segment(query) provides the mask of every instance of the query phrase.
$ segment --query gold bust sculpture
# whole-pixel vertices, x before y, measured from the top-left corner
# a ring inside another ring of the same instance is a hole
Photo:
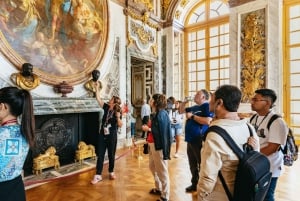
[[[12,81],[19,87],[26,90],[30,90],[35,88],[40,84],[40,80],[38,76],[33,73],[33,65],[29,63],[24,63],[22,66],[22,71],[18,73],[13,73],[10,78],[11,78]]]
[[[94,96],[96,91],[96,89],[94,85],[94,82],[98,82],[100,83],[99,88],[102,89],[102,85],[101,81],[98,81],[98,80],[100,76],[100,71],[98,70],[93,70],[92,73],[92,79],[91,79],[84,84],[84,86],[88,91],[90,96]]]

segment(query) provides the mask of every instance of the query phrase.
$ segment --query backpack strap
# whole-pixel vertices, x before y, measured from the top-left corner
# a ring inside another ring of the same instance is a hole
[[[280,115],[276,114],[274,114],[270,119],[268,122],[267,127],[268,131],[270,128],[270,127],[274,120],[275,120],[280,117],[282,117]]]
[[[209,127],[206,133],[205,137],[207,136],[208,132],[214,132],[221,136],[225,141],[228,145],[238,157],[240,161],[243,158],[244,154],[244,153],[234,141],[231,137],[227,132],[226,130],[218,126],[214,125],[214,126]],[[233,196],[230,192],[228,187],[222,174],[221,175],[221,171],[219,171],[218,174],[227,196],[229,200],[229,201],[233,201]],[[250,136],[253,136],[252,130],[248,124],[247,124],[250,134]]]
[[[206,133],[207,136],[208,132],[214,132],[221,136],[225,141],[228,145],[238,157],[240,159],[242,159],[244,155],[244,153],[227,132],[226,130],[218,126],[214,125],[214,126],[209,127]],[[253,136],[252,130],[248,124],[247,124],[250,134],[250,136]]]
[[[253,119],[258,115],[256,114],[252,115],[252,116],[249,121],[251,123]]]

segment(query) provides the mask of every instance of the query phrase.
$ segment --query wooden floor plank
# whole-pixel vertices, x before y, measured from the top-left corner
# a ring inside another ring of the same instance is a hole
[[[117,152],[127,151],[127,154],[125,154],[116,161],[115,166],[115,171],[117,176],[116,180],[112,181],[108,179],[107,165],[104,166],[103,177],[103,181],[95,185],[91,185],[90,181],[95,172],[95,169],[90,170],[82,173],[55,180],[45,184],[26,190],[27,201],[60,201],[64,200],[77,201],[89,201],[93,200],[114,201],[141,201],[156,200],[159,196],[150,195],[148,192],[154,185],[153,179],[148,168],[148,155],[141,155],[143,159],[139,159],[137,149],[129,151],[124,149]],[[169,163],[169,168],[171,184],[171,192],[170,201],[196,201],[196,194],[185,193],[185,189],[190,183],[191,174],[190,174],[186,152],[186,142],[181,142],[180,157],[178,158],[173,158]],[[276,201],[298,201],[300,196],[299,185],[300,187],[300,159],[291,167],[287,167],[286,170],[279,180],[276,195]],[[173,152],[175,147],[172,147]]]

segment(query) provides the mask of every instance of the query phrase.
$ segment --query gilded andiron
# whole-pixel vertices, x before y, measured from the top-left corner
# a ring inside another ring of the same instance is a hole
[[[33,160],[33,173],[37,175],[42,173],[42,170],[47,168],[54,167],[56,170],[60,168],[59,156],[55,155],[56,151],[55,147],[51,146],[45,152],[45,154],[40,154],[35,158]]]

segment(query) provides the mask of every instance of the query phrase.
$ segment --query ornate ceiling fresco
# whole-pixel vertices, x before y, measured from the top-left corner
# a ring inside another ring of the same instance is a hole
[[[34,72],[40,77],[41,81],[50,84],[54,84],[65,81],[71,84],[76,84],[82,82],[90,73],[94,69],[98,66],[101,61],[107,41],[108,25],[108,6],[107,0],[98,1],[98,0],[57,1],[37,0],[13,1],[1,0],[1,16],[5,16],[5,19],[1,25],[0,38],[0,50],[6,57],[16,68],[20,69],[22,64],[26,62],[32,63],[34,67]]]

